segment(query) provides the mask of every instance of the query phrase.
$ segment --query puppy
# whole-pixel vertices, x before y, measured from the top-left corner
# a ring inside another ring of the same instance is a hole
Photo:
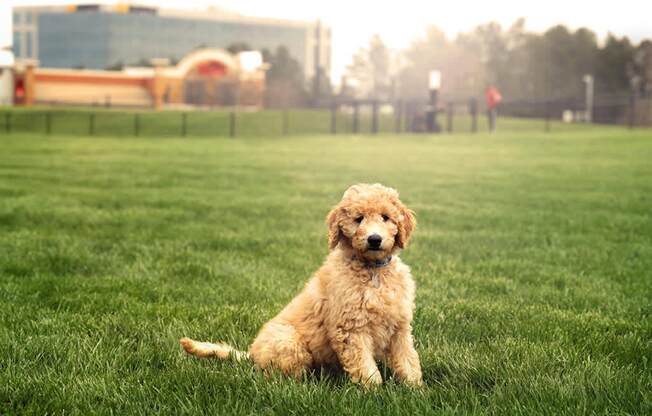
[[[339,364],[350,376],[353,381],[367,385],[383,383],[376,361],[382,360],[391,368],[397,378],[411,385],[422,385],[422,375],[419,358],[413,344],[411,323],[414,309],[415,284],[409,269],[398,256],[399,251],[406,247],[416,224],[414,213],[403,205],[396,190],[377,184],[359,184],[350,187],[344,194],[340,203],[331,210],[327,217],[329,253],[323,265],[308,282],[303,290],[275,317],[263,326],[247,352],[238,351],[225,344],[212,344],[184,338],[179,341],[187,353],[200,357],[233,358],[237,360],[250,359],[262,370],[274,369],[299,378],[307,369],[328,364]]]

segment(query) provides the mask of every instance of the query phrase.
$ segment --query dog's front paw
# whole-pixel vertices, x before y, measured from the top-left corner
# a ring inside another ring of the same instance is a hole
[[[363,376],[356,380],[354,380],[366,387],[370,387],[378,385],[381,385],[383,382],[382,376],[378,370],[374,370],[371,374],[364,376]]]
[[[405,384],[411,387],[415,387],[416,388],[424,386],[423,381],[421,375],[418,376],[412,377],[410,378],[406,378],[404,381]]]

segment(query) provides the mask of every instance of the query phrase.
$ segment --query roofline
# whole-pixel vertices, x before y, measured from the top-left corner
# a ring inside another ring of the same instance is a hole
[[[134,71],[130,72],[124,71],[97,70],[81,69],[57,68],[47,68],[37,67],[35,70],[37,74],[45,75],[64,76],[73,75],[83,77],[113,78],[118,77],[137,79],[154,75],[154,68],[151,69],[151,74],[145,74]]]
[[[205,10],[192,10],[152,7],[157,13],[153,16],[162,17],[184,19],[207,20],[228,22],[251,23],[274,26],[286,26],[310,29],[316,27],[317,21],[283,19],[252,16],[243,15],[232,11],[221,9],[209,8]],[[12,10],[22,12],[28,11],[37,12],[66,13],[66,14],[83,13],[87,12],[72,12],[68,11],[68,6],[56,5],[49,6],[15,6]],[[129,14],[116,11],[111,5],[99,4],[100,10],[96,13],[119,14]],[[321,23],[322,28],[330,29],[329,25]],[[78,4],[89,4],[87,2]]]
[[[304,28],[312,28],[317,22],[285,19],[270,18],[264,17],[250,16],[234,13],[220,14],[210,10],[199,11],[193,10],[170,9],[158,8],[158,15],[162,17],[167,17],[188,18],[202,20],[210,20],[231,22],[254,23],[281,26],[292,26]]]

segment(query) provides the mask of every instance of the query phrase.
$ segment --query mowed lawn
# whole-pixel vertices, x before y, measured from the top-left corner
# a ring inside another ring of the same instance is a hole
[[[466,414],[652,414],[652,132],[597,128],[546,134],[537,132],[435,136],[314,136],[242,138],[142,139],[22,135],[0,136],[0,411],[4,414]],[[358,182],[380,182],[398,188],[404,202],[417,212],[419,227],[403,259],[411,266],[418,285],[414,332],[427,386],[414,390],[394,382],[388,369],[384,386],[366,391],[335,371],[318,371],[299,381],[261,375],[248,364],[185,357],[177,343],[180,336],[227,341],[244,350],[264,322],[277,313],[298,291],[327,254],[325,216],[348,185]]]

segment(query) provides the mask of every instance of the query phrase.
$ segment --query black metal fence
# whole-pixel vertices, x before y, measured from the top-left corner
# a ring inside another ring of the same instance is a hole
[[[160,111],[110,110],[98,108],[82,109],[40,108],[0,110],[0,134],[29,133],[49,135],[106,136],[129,137],[192,137],[199,136],[214,137],[279,136],[303,134],[394,134],[427,132],[421,104],[413,103],[386,103],[370,101],[333,102],[329,108],[311,109],[295,109],[248,111],[244,110],[186,111]],[[446,132],[476,132],[483,129],[483,123],[478,121],[478,113],[456,112],[454,106],[449,105],[438,113],[440,118],[445,117]]]
[[[385,102],[374,100],[338,100],[317,109],[292,109],[251,111],[235,108],[210,111],[159,111],[113,110],[97,108],[7,108],[0,112],[0,135],[21,132],[49,135],[115,136],[122,137],[207,137],[272,136],[302,134],[372,134],[391,133],[395,134],[428,132],[427,113],[429,108],[424,101],[407,101]],[[579,100],[557,100],[553,101],[507,101],[500,105],[497,129],[501,131],[517,130],[548,131],[587,122],[585,104]],[[475,133],[489,130],[485,107],[478,99],[472,98],[467,100],[444,100],[435,113],[437,131],[444,133]],[[652,124],[652,103],[648,100],[634,100],[627,96],[616,99],[597,99],[592,112],[594,123],[619,124],[634,127]]]

